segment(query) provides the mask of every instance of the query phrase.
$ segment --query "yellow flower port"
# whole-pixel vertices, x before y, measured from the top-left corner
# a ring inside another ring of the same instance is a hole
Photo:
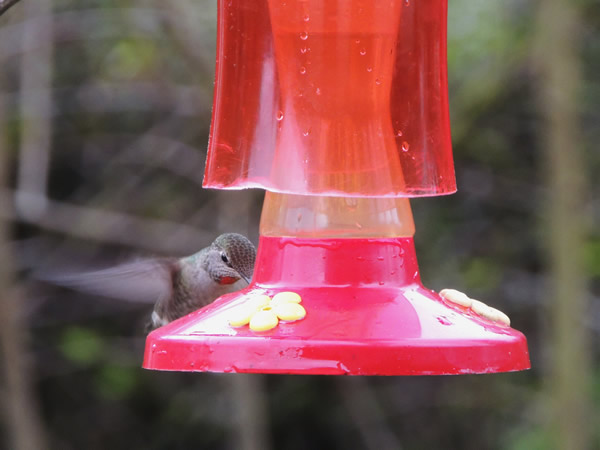
[[[294,292],[287,291],[276,294],[272,299],[266,295],[253,296],[233,310],[229,318],[229,324],[233,327],[241,327],[248,325],[251,330],[258,332],[267,331],[276,327],[280,321],[291,322],[303,319],[306,315],[306,311],[301,304],[301,296]]]

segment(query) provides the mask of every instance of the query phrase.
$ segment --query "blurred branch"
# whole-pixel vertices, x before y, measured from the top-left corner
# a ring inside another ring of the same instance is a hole
[[[0,16],[2,15],[9,9],[17,3],[20,1],[18,0],[0,0]]]
[[[99,149],[101,154],[109,154],[108,159],[97,165],[101,170],[96,169],[96,176],[100,175],[101,179],[106,177],[106,182],[103,183],[103,189],[99,192],[94,188],[90,193],[90,183],[86,183],[73,192],[70,196],[74,203],[101,203],[106,200],[110,203],[115,203],[115,196],[118,191],[119,198],[133,198],[136,190],[144,181],[148,181],[151,172],[151,167],[145,167],[137,172],[135,176],[121,177],[116,177],[112,176],[116,167],[123,164],[122,154],[128,155],[136,149],[148,136],[159,135],[170,135],[176,133],[173,128],[178,121],[176,117],[170,116],[154,125],[144,133],[139,135],[128,145],[126,150],[115,153],[109,151],[112,145],[110,144]],[[181,139],[185,138],[180,130],[177,136]],[[93,144],[97,140],[93,139],[87,142],[91,142],[93,149]],[[185,156],[189,160],[189,154]]]
[[[210,2],[202,7],[204,14],[201,15],[197,14],[200,9],[197,3],[192,2],[188,0],[173,0],[165,3],[165,6],[173,12],[164,16],[166,25],[165,28],[169,35],[188,60],[195,64],[197,73],[212,76],[214,69],[214,63],[215,57],[213,47],[199,45],[197,44],[206,40],[206,30],[210,27],[206,26],[198,26],[197,22],[200,17],[211,20],[207,23],[216,23],[216,2]],[[206,10],[210,4],[211,14],[206,14]]]
[[[159,39],[164,40],[165,32],[161,20],[165,18],[176,21],[182,17],[168,18],[168,14],[173,14],[172,9],[121,7],[111,7],[107,5],[99,8],[79,8],[66,11],[58,11],[53,14],[54,28],[54,46],[62,43],[78,41],[91,41],[102,39],[120,39],[136,37]],[[19,44],[25,26],[37,27],[41,21],[46,20],[42,17],[27,18],[21,22],[4,26],[0,30],[0,59],[16,55],[33,48],[22,48]],[[202,45],[208,41],[208,48],[214,48],[214,28],[200,26],[192,21],[190,26],[198,29],[198,32],[203,32],[201,40],[195,44]],[[35,42],[33,49],[44,44],[44,42]],[[123,26],[124,21],[128,26]]]
[[[396,435],[389,426],[383,410],[373,391],[365,377],[338,377],[337,383],[341,397],[347,411],[363,440],[365,447],[370,450],[383,450],[387,449],[401,450],[402,446]]]
[[[39,0],[25,3],[25,14],[29,17],[43,17],[44,19],[35,27],[31,24],[25,27],[22,44],[23,48],[36,48],[23,53],[20,66],[20,97],[19,102],[20,112],[23,117],[21,128],[21,142],[19,156],[16,205],[23,216],[34,217],[44,212],[46,203],[37,201],[45,199],[48,179],[52,126],[51,116],[52,102],[53,33],[52,0]],[[45,42],[43,46],[35,47],[38,42]]]
[[[550,190],[547,202],[546,218],[550,232],[548,246],[550,261],[553,320],[552,324],[553,340],[552,384],[549,388],[553,398],[553,414],[549,428],[558,433],[556,448],[573,450],[591,448],[589,414],[590,410],[589,397],[590,368],[588,359],[589,337],[583,322],[588,310],[586,286],[587,282],[583,265],[585,226],[585,204],[587,189],[579,118],[578,95],[582,85],[580,47],[579,3],[568,0],[549,0],[539,3],[537,30],[537,63],[539,68],[540,82],[538,92],[540,109],[545,121],[543,146],[546,150],[547,170],[547,182]]]
[[[179,253],[183,255],[191,253],[205,245],[214,238],[212,234],[189,226],[172,222],[135,216],[124,213],[81,206],[55,201],[46,198],[42,201],[47,203],[46,213],[34,219],[19,215],[11,201],[12,191],[0,190],[0,199],[6,206],[0,209],[0,219],[19,221],[43,228],[47,230],[67,234],[73,237],[106,243],[120,244],[144,249],[165,254]]]
[[[40,450],[45,448],[42,425],[38,416],[37,407],[33,394],[26,359],[26,342],[27,328],[22,319],[22,299],[19,291],[15,286],[13,261],[15,256],[10,253],[9,238],[9,222],[0,217],[0,284],[0,290],[2,297],[0,303],[0,362],[5,388],[2,405],[7,415],[7,433],[12,442],[11,448],[18,450]],[[9,152],[6,143],[6,127],[0,126],[0,188],[5,185],[8,177],[7,169]],[[0,125],[5,114],[5,106],[0,101]],[[7,198],[0,198],[0,211],[5,211]],[[2,73],[0,73],[0,87],[2,84]]]
[[[49,109],[29,109],[21,112],[21,118],[25,120],[33,120],[70,114],[95,113],[144,112],[168,111],[171,117],[210,117],[211,99],[209,95],[200,91],[197,85],[186,86],[172,83],[167,87],[160,83],[156,83],[133,81],[126,81],[115,83],[103,81],[80,85],[75,87],[59,87],[52,90],[36,88],[31,88],[28,94],[32,102],[42,102],[44,97],[51,96],[55,99],[55,105]],[[19,99],[16,95],[8,93],[0,93],[0,97],[4,97],[4,101],[9,105],[18,103]]]
[[[114,243],[171,255],[175,254],[186,255],[210,242],[214,237],[212,233],[179,223],[152,219],[120,212],[85,206],[78,206],[73,203],[57,202],[46,198],[40,201],[47,202],[46,215],[36,218],[27,218],[19,215],[13,207],[0,211],[0,215],[65,235],[65,245],[69,242],[67,237],[72,237],[107,243]],[[162,148],[167,146],[166,158],[174,157],[179,161],[185,161],[187,167],[199,171],[204,164],[185,143],[158,136],[174,134],[173,127],[177,121],[176,117],[169,116],[153,126],[146,132],[133,139],[124,151],[111,156],[100,164],[103,173],[111,174],[116,166],[128,161],[136,155],[141,159],[140,151],[154,155],[151,159],[158,160]],[[135,190],[143,181],[148,179],[148,170],[137,171],[136,177],[111,177],[102,191],[90,197],[85,185],[74,192],[70,197],[87,203],[110,202],[115,203],[115,196],[132,199],[136,196]],[[91,140],[92,147],[100,145],[100,154],[111,154],[107,150],[118,145],[112,140],[101,142],[96,138]],[[213,202],[208,203],[195,211],[194,217],[208,214]],[[59,246],[50,253],[45,255],[47,259],[64,253],[64,246]],[[0,191],[0,195],[11,196],[9,191]],[[178,133],[178,137],[185,138]]]
[[[236,419],[236,430],[237,440],[235,448],[246,450],[267,450],[271,448],[270,442],[269,419],[267,400],[267,395],[265,387],[265,376],[258,374],[235,374],[230,379],[231,383],[230,385],[237,415]]]
[[[102,134],[93,136],[88,139],[87,147],[95,149],[99,154],[105,148],[126,148],[122,152],[112,159],[109,166],[128,165],[156,168],[162,169],[201,187],[203,178],[199,175],[204,171],[204,152],[170,136],[160,136],[148,132],[139,137],[131,134]],[[138,139],[133,140],[134,136]]]

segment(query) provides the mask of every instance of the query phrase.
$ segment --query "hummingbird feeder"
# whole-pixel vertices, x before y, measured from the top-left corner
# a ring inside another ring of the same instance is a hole
[[[266,188],[255,271],[250,286],[152,332],[147,339],[144,365],[147,369],[190,371],[371,375],[406,375],[484,373],[522,370],[530,367],[526,339],[520,332],[477,313],[470,303],[451,301],[422,286],[413,242],[414,226],[408,198],[449,194],[456,191],[451,145],[447,93],[446,35],[447,0],[219,0],[216,77],[213,116],[204,186],[221,189]],[[258,313],[241,318],[251,305]]]

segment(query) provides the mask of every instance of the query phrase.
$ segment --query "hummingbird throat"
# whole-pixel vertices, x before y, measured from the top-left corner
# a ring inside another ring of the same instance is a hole
[[[229,285],[234,283],[240,279],[238,278],[237,278],[225,276],[220,278],[219,277],[218,284],[223,285]]]

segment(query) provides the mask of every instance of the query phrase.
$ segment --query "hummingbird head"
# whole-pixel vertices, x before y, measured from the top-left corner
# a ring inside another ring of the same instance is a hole
[[[234,233],[227,233],[219,236],[213,243],[210,248],[209,255],[209,273],[211,277],[220,284],[231,284],[242,278],[249,283],[252,277],[256,255],[256,251],[254,246],[247,238],[242,235]]]

